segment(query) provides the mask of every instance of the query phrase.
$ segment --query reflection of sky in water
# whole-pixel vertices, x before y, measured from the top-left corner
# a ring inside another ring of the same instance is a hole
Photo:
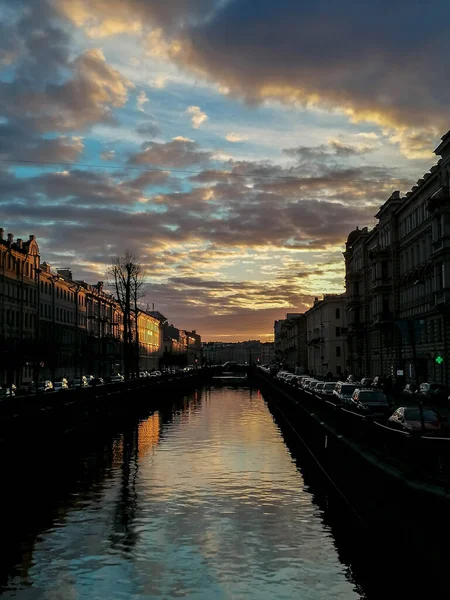
[[[219,389],[207,394],[197,406],[191,405],[168,424],[161,425],[157,414],[140,425],[139,433],[115,442],[112,478],[96,497],[85,500],[42,535],[36,542],[26,583],[10,582],[20,587],[14,596],[8,591],[4,597],[35,600],[75,600],[163,598],[222,599],[358,598],[344,575],[344,568],[339,562],[330,532],[322,523],[317,509],[302,486],[303,482],[261,397],[244,390]]]

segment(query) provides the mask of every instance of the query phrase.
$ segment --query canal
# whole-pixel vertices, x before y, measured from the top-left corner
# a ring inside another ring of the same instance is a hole
[[[2,554],[5,558],[0,565],[0,595],[21,600],[79,600],[176,598],[201,599],[344,599],[381,597],[372,580],[354,574],[352,555],[362,552],[357,540],[363,530],[351,510],[336,500],[312,477],[305,479],[300,459],[288,449],[279,425],[258,390],[220,387],[200,390],[141,419],[122,424],[118,431],[94,440],[74,439],[55,448],[48,440],[31,452],[19,447],[16,459],[3,457]],[[366,571],[389,580],[392,566],[379,556],[379,565],[368,564]]]

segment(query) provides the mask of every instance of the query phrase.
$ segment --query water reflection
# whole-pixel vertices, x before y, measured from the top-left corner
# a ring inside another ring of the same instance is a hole
[[[181,405],[163,413],[158,412],[126,428],[109,444],[79,452],[61,451],[39,467],[44,475],[31,480],[19,491],[19,477],[13,497],[29,494],[42,508],[25,519],[15,558],[4,570],[4,597],[36,600],[116,598],[132,599],[151,598],[303,598],[360,598],[339,559],[329,526],[323,522],[320,508],[313,501],[273,419],[260,395],[249,390],[220,388],[190,395]],[[37,502],[37,489],[43,487],[43,496]],[[24,511],[23,507],[15,513],[18,522]],[[14,535],[9,535],[9,544],[14,547]]]

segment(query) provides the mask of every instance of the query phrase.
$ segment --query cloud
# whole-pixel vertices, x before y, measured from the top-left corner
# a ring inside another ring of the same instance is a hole
[[[109,161],[113,160],[115,157],[115,151],[113,150],[109,151],[105,151],[100,154],[100,157],[102,160]]]
[[[139,111],[144,112],[144,107],[143,109],[144,104],[149,102],[149,100],[144,90],[141,90],[138,95],[137,98],[137,107]]]
[[[207,114],[202,111],[199,106],[191,106],[186,110],[187,114],[191,114],[191,119],[192,127],[196,129],[200,128],[200,127],[208,118]]]
[[[34,135],[32,131],[18,125],[6,123],[0,124],[0,157],[4,159],[23,161],[56,162],[71,163],[78,161],[84,149],[83,141],[81,137],[77,136],[70,137],[61,135],[56,137],[45,138]]]
[[[233,132],[231,132],[226,135],[226,140],[232,143],[236,143],[244,141],[248,139],[248,136]]]
[[[314,147],[299,146],[299,147],[284,149],[283,153],[302,162],[340,158],[348,158],[365,155],[375,149],[371,146],[365,145],[356,145],[346,144],[338,140],[330,140],[328,144],[324,144]]]
[[[398,145],[401,153],[409,159],[426,159],[430,161],[434,158],[433,149],[437,146],[436,131],[433,129],[401,129],[392,134],[390,138],[390,142]]]
[[[149,121],[140,124],[136,129],[136,132],[144,136],[156,137],[161,133],[160,129],[157,124],[153,121]]]
[[[449,53],[450,44],[445,27],[450,14],[450,8],[446,0],[431,0],[425,12],[422,5],[382,0],[377,3],[361,3],[356,7],[352,0],[328,3],[325,10],[321,3],[261,0],[256,14],[253,0],[165,0],[149,0],[144,3],[139,0],[58,0],[59,9],[78,26],[84,26],[89,35],[114,35],[118,32],[145,31],[153,37],[153,49],[195,75],[217,83],[218,88],[253,103],[274,99],[288,104],[342,111],[351,121],[368,121],[393,128],[414,126],[445,131],[450,120],[450,86],[445,58]],[[111,21],[124,23],[119,30],[111,26]]]
[[[3,115],[11,121],[20,122],[37,132],[83,130],[98,122],[114,122],[111,109],[123,106],[127,99],[128,89],[133,85],[117,71],[108,65],[101,50],[91,49],[85,51],[66,67],[72,71],[72,76],[61,83],[48,83],[43,86],[37,81],[31,86],[30,81],[18,76],[14,81],[0,81],[0,96],[2,100]]]
[[[375,132],[361,132],[357,134],[357,138],[358,137],[369,140],[375,140],[379,139],[380,136]]]
[[[92,37],[103,37],[120,33],[134,33],[139,30],[143,24],[164,26],[168,31],[173,31],[181,26],[203,22],[211,18],[217,8],[222,4],[223,0],[163,0],[148,0],[144,3],[140,0],[58,0],[58,6],[62,13],[79,27],[83,26]]]
[[[143,143],[141,152],[133,154],[129,157],[128,164],[150,164],[176,168],[198,165],[209,161],[211,157],[211,153],[200,149],[199,145],[195,142],[187,138],[177,137],[166,143],[160,143],[147,141]]]

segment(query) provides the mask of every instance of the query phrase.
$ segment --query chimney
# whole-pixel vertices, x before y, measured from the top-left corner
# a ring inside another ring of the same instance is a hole
[[[29,241],[33,241],[37,238],[36,237],[35,235],[29,235]]]
[[[58,275],[71,280],[73,279],[72,275],[72,271],[69,269],[57,269],[57,271]]]
[[[14,237],[12,233],[8,233],[7,236],[7,240],[9,245],[12,245]]]
[[[18,249],[20,249],[20,251],[23,247],[23,240],[21,238],[17,238],[16,244]]]
[[[99,281],[97,284],[97,288],[99,292],[102,292],[103,290],[104,283],[103,281]]]
[[[3,241],[4,237],[4,229],[2,228],[0,228],[0,241]]]

